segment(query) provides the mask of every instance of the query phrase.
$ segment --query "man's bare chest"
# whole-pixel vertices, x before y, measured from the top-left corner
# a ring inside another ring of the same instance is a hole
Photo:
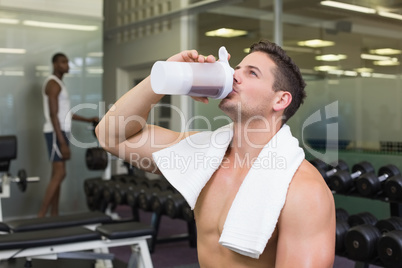
[[[204,187],[199,196],[195,208],[195,214],[198,227],[209,228],[219,231],[219,236],[222,231],[225,220],[235,197],[240,187],[244,177],[237,173],[220,168],[214,174]]]

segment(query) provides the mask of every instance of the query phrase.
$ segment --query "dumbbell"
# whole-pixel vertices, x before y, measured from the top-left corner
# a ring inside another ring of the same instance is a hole
[[[144,191],[144,190],[149,188],[149,184],[147,183],[143,183],[139,181],[136,182],[140,184],[135,184],[135,182],[131,180],[130,181],[127,185],[128,185],[126,193],[126,201],[129,206],[133,208],[137,208],[139,207],[138,198],[139,194]]]
[[[92,196],[93,196],[95,200],[99,201],[101,200],[103,196],[103,192],[104,184],[106,180],[102,180],[104,179],[98,181],[94,181],[94,183],[92,187]]]
[[[398,230],[402,230],[402,218],[394,216],[387,219],[382,219],[378,221],[375,225],[378,230],[383,234],[387,233],[391,231]]]
[[[182,213],[181,211],[182,216],[185,221],[190,222],[195,220],[194,215],[194,213],[190,206],[189,206],[187,202],[184,205],[183,203],[182,209]]]
[[[347,172],[349,171],[342,170],[337,172],[329,178],[329,185],[330,189],[335,191],[339,193],[344,193],[350,191],[354,185],[354,183],[355,179],[362,175],[366,173],[374,172],[374,168],[369,162],[365,161],[359,163],[354,165],[352,168],[352,173]]]
[[[377,249],[379,258],[385,266],[391,268],[402,267],[402,230],[393,230],[383,235],[379,240]]]
[[[90,178],[85,180],[84,183],[84,191],[86,196],[92,196],[94,193],[94,188],[97,183],[103,179],[100,177],[96,177],[94,178]]]
[[[107,180],[104,182],[103,195],[102,193],[103,199],[104,201],[109,204],[115,204],[114,199],[115,185],[120,183],[113,180]]]
[[[395,176],[400,175],[400,170],[394,165],[390,164],[380,168],[378,172],[378,176],[375,175],[375,173],[368,173],[364,174],[356,180],[356,187],[359,193],[363,196],[373,196],[380,192],[383,189],[384,183],[388,178]]]
[[[159,194],[160,195],[155,195],[151,197],[150,202],[151,206],[151,210],[155,213],[160,215],[165,214],[165,208],[164,210],[165,203],[168,197],[174,194],[168,191],[166,191]]]
[[[317,159],[310,161],[310,164],[311,162],[313,166],[315,166],[322,176],[327,183],[328,181],[328,179],[337,172],[342,170],[347,171],[349,170],[349,166],[348,165],[345,161],[341,160],[339,160],[337,164],[332,164],[328,165],[321,160]]]
[[[131,183],[135,185],[147,187],[147,188],[151,187],[151,180],[150,180],[146,177],[141,177],[134,175],[130,175],[132,176],[125,176],[126,181],[127,183]]]
[[[86,203],[90,211],[94,211],[99,210],[101,209],[99,205],[102,203],[98,202],[97,201],[93,196],[86,196]]]
[[[345,209],[341,208],[336,208],[336,219],[340,221],[347,221],[350,215],[349,214]]]
[[[28,177],[26,172],[25,169],[20,169],[17,174],[17,177],[14,177],[10,178],[11,181],[17,183],[17,185],[20,191],[25,192],[27,188],[28,183],[35,182],[39,182],[39,177]]]
[[[352,227],[365,224],[374,225],[378,222],[378,219],[372,213],[368,212],[359,212],[361,213],[354,214],[349,216],[347,220],[350,227]]]
[[[16,177],[14,177],[8,174],[9,173],[4,173],[3,176],[0,172],[0,194],[6,186],[5,185],[9,186],[10,181],[11,182],[16,183],[20,191],[25,192],[27,188],[28,183],[34,182],[38,182],[40,180],[39,177],[28,177],[26,172],[24,169],[20,169],[18,172]]]
[[[359,221],[365,224],[356,225],[350,228],[345,237],[345,245],[347,253],[349,258],[360,261],[369,261],[373,259],[377,254],[377,244],[381,236],[391,231],[397,230],[402,228],[402,219],[396,217],[392,217],[388,219],[383,219],[378,221],[374,224],[372,224],[376,219],[372,217],[374,216],[366,217],[371,214],[369,213],[364,216],[364,220]]]
[[[345,250],[345,243],[344,241],[346,234],[348,231],[350,227],[347,221],[345,220],[336,219],[336,240],[335,251],[337,255],[342,254],[344,254]]]
[[[387,180],[386,181],[384,185],[384,191],[387,197],[392,201],[402,201],[402,177],[401,175],[397,175],[392,177]]]
[[[106,151],[102,148],[98,147],[93,147],[95,148],[88,148],[86,151],[85,159],[86,161],[86,165],[89,170],[105,170],[108,164],[108,156]]]
[[[138,202],[138,207],[143,210],[146,211],[153,211],[152,202],[152,197],[160,195],[166,193],[166,192],[172,194],[175,192],[170,190],[165,190],[165,191],[158,187],[152,187],[150,188],[144,189],[139,193],[137,198]]]
[[[156,180],[151,183],[151,187],[159,188],[162,191],[171,191],[173,192],[177,191],[175,189],[165,178],[161,178],[161,179]]]
[[[345,237],[345,245],[346,251],[348,258],[358,261],[369,262],[375,258],[377,254],[377,242],[381,236],[381,232],[374,226],[370,224],[364,224],[352,227],[347,231]]]
[[[180,193],[175,193],[177,194],[169,195],[167,198],[164,204],[164,210],[166,215],[173,219],[178,218],[182,218],[182,209],[185,204],[186,206],[186,202],[184,198]]]
[[[116,205],[121,205],[126,204],[126,193],[127,183],[123,182],[116,182],[114,185],[113,198]]]

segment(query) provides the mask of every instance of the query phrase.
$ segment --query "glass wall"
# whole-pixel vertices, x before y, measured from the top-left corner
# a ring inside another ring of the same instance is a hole
[[[282,11],[282,46],[298,65],[307,83],[307,99],[296,115],[288,122],[293,132],[305,149],[308,160],[316,156],[328,161],[342,158],[351,165],[363,160],[371,161],[377,170],[383,164],[394,163],[402,169],[401,148],[402,142],[401,101],[402,79],[401,75],[402,25],[401,21],[402,1],[377,0],[373,1],[357,0],[324,1],[314,0],[285,0],[281,1],[267,0],[228,1],[173,0],[135,1],[129,0],[105,1],[105,36],[106,68],[111,68],[105,72],[105,100],[111,103],[115,101],[108,90],[116,85],[115,66],[135,72],[152,66],[156,59],[165,59],[172,54],[184,49],[194,48],[206,55],[210,54],[217,55],[220,46],[225,46],[231,55],[230,64],[234,67],[242,60],[251,44],[262,39],[274,40],[274,2],[282,2]],[[193,127],[200,130],[215,129],[229,122],[218,108],[218,100],[210,100],[209,105],[194,102]],[[175,96],[171,100],[184,100],[188,99]],[[121,52],[114,55],[115,50]]]
[[[294,135],[299,138],[300,144],[304,147],[308,160],[317,157],[331,162],[341,158],[351,165],[364,160],[371,162],[376,169],[387,164],[393,164],[402,169],[402,77],[401,56],[402,44],[401,1],[362,1],[358,0],[326,1],[306,1],[284,0],[282,17],[283,25],[283,47],[298,65],[307,83],[307,99],[293,118],[288,122]],[[198,19],[198,49],[204,53],[217,55],[218,46],[225,45],[232,57],[230,63],[234,68],[246,54],[245,49],[252,43],[262,39],[274,40],[274,0],[256,0],[237,3],[199,14]],[[352,213],[370,210],[380,218],[388,217],[390,212],[388,203],[335,195],[337,206],[346,208]],[[195,114],[205,116],[212,123],[209,127],[204,120],[196,121],[195,127],[200,129],[215,128],[227,123],[219,117],[223,114],[217,107],[218,100],[207,105],[195,102]],[[236,37],[223,37],[210,31],[225,28],[245,31]],[[340,2],[350,4],[349,8],[362,8],[357,11],[332,6]]]
[[[98,116],[98,104],[102,99],[102,21],[98,19],[88,19],[81,17],[35,12],[22,12],[1,10],[0,15],[0,135],[16,135],[18,140],[18,152],[17,159],[11,162],[10,173],[16,176],[19,169],[26,169],[28,176],[40,176],[40,182],[29,184],[26,191],[22,193],[15,184],[11,184],[11,198],[2,199],[3,216],[7,218],[35,216],[38,211],[50,176],[50,166],[42,129],[44,124],[42,96],[42,85],[46,77],[52,72],[51,57],[57,52],[64,52],[70,60],[70,71],[63,79],[69,91],[72,107],[76,108],[76,113],[85,116]],[[87,210],[83,188],[83,180],[88,177],[99,176],[98,172],[88,171],[85,164],[85,147],[96,145],[96,140],[87,124],[74,122],[72,132],[72,158],[68,163],[67,176],[62,186],[60,213],[64,213]]]
[[[379,151],[388,153],[402,152],[401,100],[402,88],[401,64],[402,36],[401,9],[395,1],[301,1],[283,0],[283,47],[299,66],[306,81],[308,97],[298,113],[289,123],[298,137],[302,137],[307,146],[318,148],[327,141],[326,119],[306,126],[306,121],[312,114],[332,104],[337,106],[337,121],[339,128],[339,149]],[[205,53],[217,54],[218,46],[225,45],[232,56],[230,62],[233,67],[245,56],[245,49],[252,43],[261,39],[273,40],[274,0],[254,0],[210,10],[198,15],[198,49]],[[367,8],[364,13],[325,5],[327,2],[336,3],[341,2]],[[238,37],[223,37],[210,32],[222,28],[242,30]],[[204,104],[197,103],[195,114],[204,113],[211,115],[211,109],[217,106],[215,101],[206,108]],[[215,108],[216,114],[221,113]]]

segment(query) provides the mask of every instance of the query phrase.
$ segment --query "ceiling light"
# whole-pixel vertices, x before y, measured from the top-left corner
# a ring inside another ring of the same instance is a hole
[[[348,4],[334,1],[321,1],[320,4],[323,5],[347,10],[359,12],[363,13],[372,14],[376,13],[376,10],[374,9],[361,6]]]
[[[393,58],[389,60],[374,61],[373,64],[379,66],[395,66],[400,65],[400,62],[395,58]]]
[[[50,67],[49,66],[39,65],[34,68],[38,71],[49,71],[50,69]]]
[[[4,70],[3,72],[2,70],[2,75],[7,76],[24,76],[24,71],[18,70]]]
[[[94,31],[98,29],[98,27],[97,26],[85,25],[67,24],[57,23],[44,22],[38,21],[25,20],[27,21],[23,21],[23,24],[27,26],[31,26],[48,28],[61,29],[71,30],[90,31]]]
[[[373,72],[373,69],[371,68],[361,67],[363,68],[359,68],[353,69],[356,71],[360,73],[369,73]]]
[[[395,19],[402,20],[402,15],[400,14],[392,13],[390,12],[380,11],[377,13],[381,16]]]
[[[344,71],[343,75],[348,76],[356,76],[359,74],[355,71],[351,71],[345,70],[347,71]]]
[[[325,61],[337,61],[342,60],[347,58],[347,56],[343,54],[336,54],[338,55],[332,54],[327,54],[325,55],[320,55],[315,57],[316,60]]]
[[[388,74],[374,73],[373,72],[372,77],[377,78],[395,79],[398,77],[396,75]]]
[[[401,54],[402,51],[397,49],[387,48],[383,48],[381,49],[376,49],[370,50],[370,53],[372,53],[380,55],[390,55]]]
[[[294,47],[286,46],[282,46],[282,49],[286,51],[286,52],[289,51],[295,52],[308,53],[316,53],[316,50],[315,50],[311,48]]]
[[[314,70],[319,71],[325,71],[329,72],[328,71],[336,70],[339,68],[335,66],[322,65],[324,66],[316,66],[315,65]]]
[[[373,75],[369,72],[362,72],[360,73],[361,77],[370,77]]]
[[[311,39],[313,40],[299,41],[297,44],[300,46],[306,46],[315,48],[320,47],[326,47],[335,45],[335,42],[331,41],[322,40],[318,39]]]
[[[103,68],[99,67],[89,67],[91,68],[86,68],[87,72],[90,74],[103,74]]]
[[[7,24],[18,24],[20,21],[17,19],[1,18],[0,19],[0,23]]]
[[[248,54],[250,52],[250,48],[244,48],[243,51],[244,53]]]
[[[249,32],[243,30],[239,30],[227,28],[220,28],[220,29],[209,31],[205,33],[206,36],[215,37],[222,37],[229,38],[241,36],[245,35]]]
[[[370,54],[366,54],[362,53],[360,57],[363,59],[370,60],[387,60],[391,59],[390,57],[386,56],[374,55]]]
[[[337,75],[341,75],[345,72],[342,70],[328,70],[328,73],[331,74]]]
[[[87,57],[103,57],[103,52],[91,52],[87,54]]]
[[[9,48],[0,48],[0,53],[13,54],[25,54],[26,52],[26,50],[25,49]]]
[[[354,77],[358,75],[359,74],[355,71],[351,71],[345,70],[347,71],[341,70],[328,70],[328,74],[341,75],[347,76],[351,76]]]

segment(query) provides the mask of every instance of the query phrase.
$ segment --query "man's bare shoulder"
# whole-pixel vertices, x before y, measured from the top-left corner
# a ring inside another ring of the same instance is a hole
[[[288,199],[290,199],[288,204],[293,204],[299,208],[304,206],[309,207],[315,207],[316,209],[320,208],[324,210],[332,210],[334,205],[333,196],[330,190],[325,181],[317,169],[306,160],[304,160],[296,172],[289,187]]]
[[[298,187],[312,189],[309,187],[316,187],[320,188],[323,187],[324,192],[326,192],[330,191],[324,179],[319,172],[311,163],[306,160],[303,160],[303,161],[295,173],[293,178],[291,184],[294,187]],[[317,188],[314,189],[318,190]]]
[[[61,89],[60,85],[53,79],[50,79],[47,83],[45,89],[45,93],[48,95],[58,95],[60,93]]]

